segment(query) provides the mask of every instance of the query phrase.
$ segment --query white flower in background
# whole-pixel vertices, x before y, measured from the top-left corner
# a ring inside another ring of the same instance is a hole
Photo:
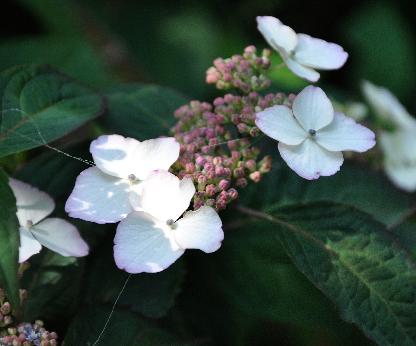
[[[324,92],[318,87],[308,86],[299,93],[293,103],[292,109],[286,106],[280,105],[268,108],[256,114],[256,124],[262,132],[279,142],[278,147],[280,154],[290,168],[294,170],[297,174],[306,179],[316,179],[322,176],[329,176],[335,174],[343,163],[343,156],[342,151],[349,151],[364,152],[375,146],[375,135],[371,130],[357,123],[352,119],[339,112],[334,112],[333,106]]]
[[[384,155],[384,168],[387,175],[396,186],[406,191],[411,192],[416,191],[416,119],[412,117],[398,100],[390,91],[382,87],[379,87],[367,81],[363,83],[363,92],[370,105],[374,110],[377,117],[384,123],[393,125],[393,131],[380,131],[379,137],[381,149]]]
[[[194,184],[190,178],[181,179],[170,173],[163,170],[152,174],[143,184],[139,195],[132,194],[132,205],[136,211],[132,212],[118,225],[114,243],[114,258],[118,267],[130,273],[138,273],[145,272],[154,273],[164,270],[172,264],[183,254],[186,249],[199,249],[207,253],[213,252],[219,249],[224,236],[222,228],[222,223],[216,211],[208,206],[204,206],[195,211],[188,211],[180,218],[189,206],[191,200],[195,192]]]
[[[345,63],[349,55],[344,51],[342,47],[334,43],[330,43],[318,38],[314,38],[305,34],[298,34],[291,28],[283,24],[279,19],[269,16],[257,16],[258,28],[270,46],[279,53],[287,66],[292,72],[300,77],[315,83],[320,78],[320,74],[314,69],[325,70],[340,69]]]
[[[17,210],[17,216],[19,223],[20,240],[19,255],[19,262],[23,262],[30,258],[31,256],[40,252],[42,245],[63,256],[70,256],[80,257],[88,255],[89,247],[81,237],[76,227],[63,219],[57,218],[45,218],[54,211],[55,205],[53,199],[47,194],[25,183],[14,179],[10,179],[9,184],[16,198]]]
[[[89,168],[80,173],[76,181],[74,189],[66,203],[65,210],[72,217],[99,223],[115,223],[127,216],[132,210],[129,200],[129,194],[132,188],[147,178],[153,170],[167,170],[177,159],[179,155],[180,145],[174,138],[162,138],[146,140],[141,142],[132,138],[128,138],[118,135],[103,135],[92,142],[90,148],[96,167]]]

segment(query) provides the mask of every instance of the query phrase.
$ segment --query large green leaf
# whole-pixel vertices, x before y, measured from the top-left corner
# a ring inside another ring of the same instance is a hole
[[[252,213],[253,215],[266,219],[275,226],[276,234],[297,267],[303,273],[334,302],[345,320],[356,323],[369,337],[381,345],[414,345],[416,341],[416,272],[415,265],[404,250],[399,247],[387,232],[384,225],[376,221],[367,214],[347,206],[324,203],[317,203],[308,205],[288,207],[272,210],[270,214]],[[249,214],[250,211],[242,210]]]
[[[182,261],[179,261],[166,270],[159,273],[151,274],[144,273],[130,276],[129,280],[118,302],[118,306],[122,307],[126,307],[147,317],[154,318],[159,318],[164,317],[173,306],[175,302],[176,297],[180,292],[182,283],[184,279],[185,271]],[[113,255],[112,241],[106,243],[110,246],[101,246],[90,269],[90,274],[87,281],[87,290],[86,297],[87,301],[93,304],[102,303],[112,303],[116,298],[128,275],[115,266]],[[104,275],[108,278],[97,287],[97,284]]]
[[[16,308],[19,304],[19,293],[18,278],[17,274],[18,268],[19,228],[16,212],[16,202],[13,193],[8,184],[9,178],[0,167],[0,287],[4,288],[10,300]]]
[[[93,345],[99,337],[98,345],[102,346],[125,345],[155,346],[158,345],[181,345],[175,341],[175,338],[167,332],[150,324],[133,313],[117,309],[110,315],[112,310],[109,307],[103,306],[93,308],[91,307],[84,308],[74,319],[67,332],[64,340],[66,346]],[[106,325],[105,331],[101,334],[102,329]],[[107,325],[106,320],[111,317]]]
[[[34,65],[25,65],[8,69],[0,74],[0,91],[2,114],[0,133],[0,157],[39,146],[63,136],[100,114],[104,106],[102,97],[48,66]]]
[[[113,88],[106,93],[108,101],[108,112],[103,118],[105,124],[112,132],[142,140],[169,134],[169,129],[175,123],[175,119],[173,114],[176,109],[188,101],[184,96],[169,88],[151,85],[150,86],[132,85],[125,85],[117,88]]]
[[[280,159],[275,159],[273,163],[273,170],[264,176],[263,180],[257,184],[253,184],[241,194],[243,204],[252,206],[258,209],[273,205],[283,205],[319,201],[331,201],[354,206],[370,214],[383,223],[391,224],[396,222],[411,209],[416,205],[416,196],[405,193],[395,188],[386,177],[370,168],[351,163],[345,163],[336,175],[329,177],[322,177],[315,181],[309,181],[299,177]]]
[[[76,310],[80,296],[81,282],[84,266],[83,260],[80,260],[73,257],[65,257],[44,248],[41,254],[33,257],[30,262],[31,266],[29,270],[25,273],[22,279],[22,286],[29,291],[28,299],[24,307],[24,314],[25,320],[30,321],[40,318],[51,323],[58,323],[62,324],[69,319]]]

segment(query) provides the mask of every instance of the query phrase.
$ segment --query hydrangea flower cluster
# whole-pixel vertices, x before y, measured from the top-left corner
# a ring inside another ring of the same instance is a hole
[[[181,177],[187,176],[192,178],[197,188],[193,203],[196,209],[204,205],[214,206],[218,210],[225,209],[226,205],[237,198],[239,189],[246,187],[249,181],[259,182],[263,174],[269,172],[271,168],[271,157],[267,156],[260,158],[260,151],[258,147],[252,145],[250,139],[259,135],[259,129],[255,124],[256,112],[275,105],[290,105],[293,96],[288,97],[282,93],[271,93],[264,96],[252,91],[247,95],[242,96],[229,94],[216,98],[212,104],[205,102],[193,101],[181,107],[175,112],[175,116],[178,120],[172,131],[173,135],[181,145],[180,157],[172,169]]]
[[[0,287],[0,346],[56,346],[58,343],[58,335],[54,332],[48,332],[44,327],[43,322],[39,320],[32,324],[30,323],[21,323],[16,326],[14,323],[12,316],[12,307],[6,296],[5,291]]]
[[[225,59],[221,58],[214,59],[214,66],[209,68],[206,73],[206,82],[209,84],[215,84],[218,90],[223,90],[236,89],[240,90],[244,93],[248,93],[251,91],[259,91],[268,88],[271,82],[267,77],[266,72],[270,66],[270,62],[269,57],[271,53],[268,49],[263,49],[261,56],[257,55],[256,47],[252,46],[249,46],[245,48],[243,55],[235,55],[230,58]]]

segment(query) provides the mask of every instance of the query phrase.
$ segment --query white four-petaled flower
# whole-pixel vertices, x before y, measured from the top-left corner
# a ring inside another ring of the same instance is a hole
[[[54,211],[55,205],[53,199],[47,194],[25,183],[14,179],[10,179],[9,184],[16,198],[17,210],[17,216],[19,223],[20,242],[19,253],[19,262],[23,262],[30,258],[31,256],[40,252],[42,245],[63,256],[72,256],[79,257],[86,256],[89,250],[88,246],[81,237],[76,227],[63,219],[57,218],[45,218]]]
[[[376,86],[369,82],[364,82],[363,87],[363,91],[365,96],[377,115],[384,123],[393,125],[394,128],[390,131],[380,131],[379,138],[381,149],[384,155],[384,166],[386,173],[393,183],[400,188],[409,192],[416,191],[416,119],[412,117],[398,100],[390,91],[382,87]]]
[[[257,16],[258,28],[270,46],[277,51],[278,51],[288,68],[294,73],[300,77],[313,82],[317,81],[321,75],[314,69],[325,70],[329,70],[338,69],[343,66],[349,55],[337,44],[327,42],[321,39],[315,38],[305,34],[298,34],[291,28],[283,24],[279,19],[269,16]]]
[[[77,218],[98,223],[114,223],[120,221],[133,210],[129,201],[129,194],[134,187],[149,176],[153,170],[167,170],[177,159],[179,155],[180,145],[174,138],[162,138],[146,140],[141,142],[132,138],[128,138],[118,135],[103,135],[92,142],[90,148],[96,167],[89,168],[80,173],[76,181],[74,189],[66,203],[65,209],[71,217]]]
[[[186,211],[195,192],[194,184],[190,178],[180,179],[171,173],[164,171],[159,171],[153,173],[147,180],[142,183],[140,194],[131,194],[131,203],[135,210],[122,220],[118,226],[114,242],[114,255],[117,266],[130,273],[138,273],[145,272],[154,273],[164,270],[177,260],[187,249],[199,249],[207,253],[213,252],[219,249],[224,236],[221,221],[216,211],[208,206],[204,206],[195,211],[187,211],[181,219],[182,214]]]
[[[293,102],[292,109],[283,105],[272,106],[256,114],[256,124],[262,132],[279,142],[278,146],[279,152],[290,168],[294,170],[297,174],[306,179],[316,179],[322,176],[329,176],[335,174],[343,163],[343,156],[342,151],[349,151],[364,152],[375,146],[375,135],[371,130],[357,123],[352,119],[339,112],[334,112],[331,102],[322,90],[318,87],[308,86],[299,93]]]

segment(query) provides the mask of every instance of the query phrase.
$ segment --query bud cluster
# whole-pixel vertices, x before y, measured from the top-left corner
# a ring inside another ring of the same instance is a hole
[[[42,321],[36,321],[32,324],[28,323],[20,323],[16,328],[12,316],[12,306],[8,301],[4,290],[0,287],[0,346],[54,346],[58,345],[57,336],[56,332],[48,332],[44,327]],[[21,289],[20,298],[25,298],[27,292]]]
[[[222,90],[237,89],[247,94],[252,91],[258,91],[266,89],[270,86],[270,82],[265,73],[270,68],[270,50],[266,49],[263,50],[261,56],[257,56],[257,50],[253,45],[245,48],[243,55],[235,55],[230,58],[225,59],[221,58],[214,59],[214,66],[209,68],[206,73],[206,82],[209,84],[215,84],[218,89]]]
[[[177,122],[171,131],[181,145],[181,152],[179,160],[175,164],[172,171],[182,178],[187,176],[192,178],[197,189],[194,199],[194,210],[204,205],[212,206],[218,210],[225,209],[226,205],[238,197],[238,190],[247,186],[249,180],[259,182],[263,174],[269,172],[271,168],[271,158],[267,156],[260,159],[260,151],[258,147],[253,146],[252,139],[260,134],[259,130],[255,124],[255,113],[264,109],[276,105],[286,104],[290,106],[294,95],[287,96],[281,93],[271,93],[263,96],[253,90],[244,96],[229,94],[216,98],[212,104],[206,102],[192,101],[176,110],[175,115]],[[255,52],[255,47],[248,47],[241,59],[249,59]],[[225,63],[231,59],[220,60]],[[218,69],[218,58],[216,68]]]

